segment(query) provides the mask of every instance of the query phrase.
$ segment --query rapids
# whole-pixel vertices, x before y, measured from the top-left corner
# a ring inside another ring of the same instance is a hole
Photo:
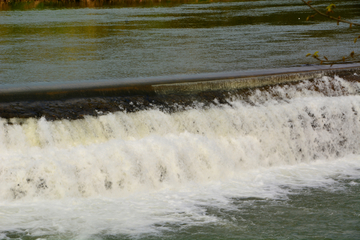
[[[0,234],[0,238],[9,239],[13,236],[21,238],[73,239],[122,238],[161,236],[167,232],[181,231],[184,227],[222,226],[226,228],[237,228],[234,219],[246,218],[241,212],[236,216],[223,217],[210,209],[221,209],[235,212],[247,207],[243,203],[234,205],[234,199],[251,199],[247,202],[285,200],[291,198],[291,192],[312,187],[328,187],[333,190],[342,181],[348,181],[349,186],[358,186],[360,177],[360,108],[359,83],[346,81],[338,77],[324,77],[320,79],[303,81],[296,84],[271,87],[263,90],[255,89],[248,97],[230,96],[225,105],[215,101],[207,107],[199,103],[171,112],[154,108],[133,112],[120,111],[99,116],[86,116],[82,119],[50,121],[42,118],[0,120]],[[244,220],[243,224],[252,224]]]

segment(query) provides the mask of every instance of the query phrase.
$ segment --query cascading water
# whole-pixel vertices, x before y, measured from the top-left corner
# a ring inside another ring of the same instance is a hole
[[[131,113],[115,112],[96,117],[87,116],[82,119],[49,121],[44,118],[0,120],[0,238],[43,239],[84,239],[173,238],[175,233],[181,238],[202,238],[201,231],[210,232],[215,228],[214,239],[224,229],[230,233],[229,237],[253,236],[249,232],[253,225],[262,228],[250,215],[250,210],[263,204],[264,209],[272,209],[274,202],[289,201],[296,192],[311,188],[325,188],[331,192],[341,188],[359,186],[360,172],[360,83],[349,82],[337,77],[324,77],[320,79],[304,81],[295,84],[271,87],[264,90],[255,89],[249,96],[231,96],[225,104],[214,103],[206,107],[199,104],[171,113],[154,108]],[[358,228],[349,230],[347,237],[352,238],[360,233]],[[291,219],[298,217],[298,208],[293,208]],[[280,237],[271,231],[264,230],[268,236]],[[299,231],[306,237],[306,227]],[[288,218],[284,217],[282,224],[286,226]],[[354,214],[360,213],[358,204]],[[263,217],[270,211],[263,210]],[[358,191],[351,196],[360,196]]]

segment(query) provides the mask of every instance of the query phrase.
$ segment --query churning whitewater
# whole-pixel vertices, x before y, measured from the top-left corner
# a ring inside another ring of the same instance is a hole
[[[231,210],[230,200],[235,197],[247,198],[286,199],[290,190],[306,187],[329,186],[335,181],[332,177],[360,179],[360,84],[337,78],[324,77],[316,80],[303,81],[296,84],[254,90],[245,100],[240,96],[233,96],[226,105],[215,102],[209,107],[204,107],[200,104],[171,113],[155,109],[150,109],[131,113],[123,112],[110,113],[97,117],[89,116],[79,120],[66,120],[48,121],[42,118],[0,120],[0,237],[6,238],[10,232],[33,236],[57,235],[61,238],[84,238],[117,234],[135,237],[144,234],[157,234],[167,229],[166,224],[200,225],[209,223],[230,224],[227,220],[206,213],[204,206],[215,206]]]

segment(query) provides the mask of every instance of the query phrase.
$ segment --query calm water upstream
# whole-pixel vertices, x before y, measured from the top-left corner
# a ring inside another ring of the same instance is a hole
[[[321,51],[329,57],[343,53],[347,54],[356,49],[352,39],[359,34],[344,24],[338,27],[335,23],[317,18],[315,22],[305,22],[306,17],[312,12],[298,0],[272,0],[270,1],[240,1],[203,4],[175,4],[170,7],[166,4],[153,7],[146,5],[142,7],[100,8],[59,8],[40,5],[32,10],[0,11],[0,83],[43,82],[53,82],[116,79],[131,77],[137,77],[229,71],[249,69],[260,69],[299,65],[313,62],[304,56],[309,52]],[[353,20],[360,20],[360,7],[358,1],[339,1],[338,14]],[[331,1],[317,1],[322,8]]]
[[[213,98],[208,104],[195,102],[170,113],[160,106],[143,108],[133,112],[121,111],[74,120],[62,119],[51,121],[44,118],[0,119],[0,239],[40,240],[101,239],[115,240],[126,239],[360,239],[360,83],[339,78],[325,77],[265,88],[249,89],[245,96],[230,95],[224,104]],[[118,79],[122,78],[272,68],[306,64],[306,53],[318,50],[330,56],[354,50],[353,39],[360,33],[345,26],[326,21],[304,22],[310,11],[298,1],[269,0],[265,1],[240,1],[197,4],[166,3],[108,6],[93,8],[83,8],[75,4],[67,6],[42,4],[36,5],[17,4],[4,7],[0,14],[0,84],[7,84]],[[336,10],[342,15],[360,21],[360,9],[358,1],[334,1],[340,5]],[[332,1],[316,1],[321,7]],[[350,44],[341,45],[348,38]]]

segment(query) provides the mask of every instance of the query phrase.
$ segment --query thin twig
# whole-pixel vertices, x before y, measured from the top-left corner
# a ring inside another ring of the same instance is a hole
[[[321,12],[315,8],[309,3],[304,0],[300,0],[303,2],[316,12],[321,15],[328,18],[335,20],[339,22],[342,22],[356,26],[360,26],[360,24],[359,23],[355,23],[348,21],[336,18],[326,14],[322,12]]]
[[[320,62],[320,64],[330,65],[344,63],[346,63],[353,62],[351,63],[360,62],[360,58],[359,60],[360,54],[354,54],[354,52],[352,52],[349,56],[341,58],[342,59],[334,60],[330,60],[325,57],[326,56],[321,57],[325,59],[321,59],[320,56],[317,55],[317,51],[316,53],[312,55],[312,57]],[[309,56],[308,54],[307,56]]]

